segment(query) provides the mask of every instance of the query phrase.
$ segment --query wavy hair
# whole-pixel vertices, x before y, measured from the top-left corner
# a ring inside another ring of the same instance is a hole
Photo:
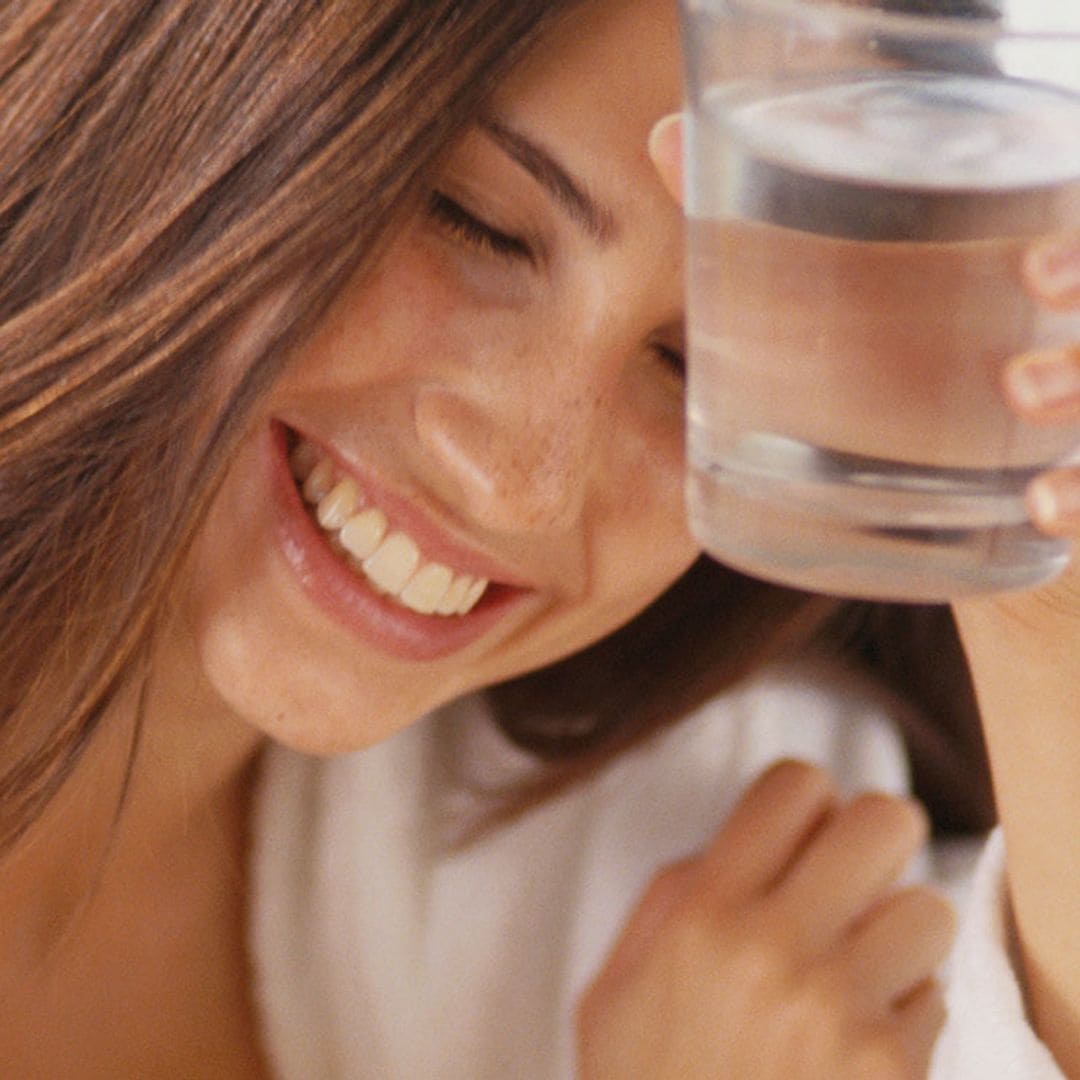
[[[141,660],[181,562],[255,402],[346,279],[374,265],[384,240],[413,205],[425,173],[505,72],[574,0],[8,0],[0,6],[0,719],[0,848],[18,839],[74,769],[114,694]],[[703,563],[630,626],[581,656],[497,691],[502,722],[513,737],[545,756],[582,755],[665,721],[831,619],[834,607]],[[220,358],[246,313],[274,296],[273,328],[228,367],[239,372],[224,386]],[[581,695],[588,694],[590,725],[569,729],[564,718],[582,716]]]
[[[252,404],[276,375],[288,350],[348,277],[370,265],[426,170],[508,66],[568,3],[563,0],[9,0],[0,7],[0,658],[0,842],[12,842],[70,773],[115,691],[136,661]],[[243,359],[241,375],[223,389],[218,358],[238,318],[288,281],[269,333]]]

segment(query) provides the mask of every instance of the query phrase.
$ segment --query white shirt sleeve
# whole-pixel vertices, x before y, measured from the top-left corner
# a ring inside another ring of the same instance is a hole
[[[931,1062],[930,1080],[1065,1080],[1064,1074],[1028,1022],[1012,950],[1006,885],[1004,836],[998,828],[990,836],[981,855],[964,906],[950,965],[946,994],[948,1017]]]

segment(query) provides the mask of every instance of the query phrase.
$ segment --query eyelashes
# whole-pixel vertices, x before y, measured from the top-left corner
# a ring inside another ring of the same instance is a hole
[[[457,238],[477,249],[508,259],[534,262],[534,254],[529,244],[520,237],[499,230],[467,210],[457,202],[441,192],[433,191],[428,200],[428,214]]]
[[[533,247],[523,238],[496,228],[441,191],[435,190],[428,197],[427,211],[429,216],[439,227],[456,240],[475,250],[512,262],[534,265],[538,262]],[[655,342],[650,348],[660,365],[680,379],[685,379],[685,356],[680,350]]]
[[[686,370],[685,357],[682,352],[662,345],[653,345],[654,352],[663,365],[669,369],[680,378],[685,378]]]

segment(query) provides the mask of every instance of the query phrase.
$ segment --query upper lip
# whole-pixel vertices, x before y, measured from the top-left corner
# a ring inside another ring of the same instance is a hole
[[[281,421],[302,439],[312,443],[333,460],[337,468],[354,479],[367,502],[385,512],[392,526],[403,530],[418,544],[425,560],[442,562],[455,572],[485,578],[501,585],[525,590],[536,588],[525,575],[507,566],[503,561],[456,535],[458,530],[451,524],[438,519],[440,515],[426,507],[421,510],[419,497],[407,495],[384,482],[370,470],[359,465],[341,448],[290,423]]]

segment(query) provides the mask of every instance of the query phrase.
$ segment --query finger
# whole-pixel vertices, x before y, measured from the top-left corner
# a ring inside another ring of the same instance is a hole
[[[936,980],[927,980],[909,995],[895,1010],[895,1029],[911,1067],[912,1076],[923,1077],[927,1075],[934,1046],[946,1017],[946,1008],[941,988]]]
[[[784,922],[791,928],[793,942],[807,959],[825,950],[894,883],[901,871],[925,839],[928,829],[925,812],[914,802],[877,794],[861,795],[839,811],[813,837],[804,854],[778,884],[774,893]]]
[[[933,976],[947,955],[955,933],[955,916],[951,904],[942,895],[923,887],[911,887],[887,896],[853,927],[837,961],[859,1010],[869,1017],[884,1014]]]
[[[1034,244],[1026,251],[1022,266],[1024,281],[1031,294],[1044,305],[1059,310],[1075,310],[1080,307],[1080,232],[1067,235],[1048,238]]]
[[[1030,420],[1042,422],[1067,421],[1080,421],[1080,345],[1061,349],[1026,354],[1016,358],[1007,365],[1004,375],[1005,390],[1010,401],[1020,414]]]
[[[592,991],[601,995],[612,993],[641,968],[674,912],[682,903],[696,878],[699,868],[699,859],[691,857],[668,865],[656,874],[628,918],[592,984]]]
[[[723,902],[739,902],[767,889],[783,874],[807,841],[837,805],[837,796],[830,777],[822,770],[812,765],[793,761],[782,761],[771,767],[752,784],[703,856],[702,873],[708,888]]]
[[[1049,534],[1063,537],[1080,536],[1080,465],[1075,467],[1055,470],[1039,475],[1029,486],[1026,497],[1027,506],[1032,519],[1041,529]]]
[[[648,148],[650,157],[669,193],[682,206],[683,200],[682,135],[683,120],[682,114],[676,113],[661,118],[653,127],[649,135]]]

